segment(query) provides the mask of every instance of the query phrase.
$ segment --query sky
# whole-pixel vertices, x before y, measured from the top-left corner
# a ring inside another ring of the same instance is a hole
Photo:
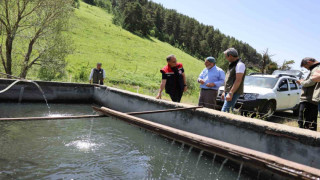
[[[300,62],[305,57],[312,57],[320,61],[320,0],[230,0],[226,1],[222,0],[151,0],[161,4],[167,8],[176,10],[180,13],[187,15],[196,19],[200,22],[207,25],[211,25],[218,29],[224,34],[232,36],[249,44],[260,53],[268,48],[270,54],[275,55],[271,58],[280,65],[285,60],[296,60],[293,69],[300,69]]]

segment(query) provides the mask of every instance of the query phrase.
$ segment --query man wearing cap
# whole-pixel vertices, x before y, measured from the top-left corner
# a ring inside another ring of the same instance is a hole
[[[104,69],[101,68],[102,64],[103,63],[97,63],[97,67],[92,69],[90,74],[89,81],[90,84],[98,84],[103,85],[104,83],[104,79],[106,78],[106,74]]]
[[[198,79],[198,83],[200,83],[200,88],[201,88],[199,100],[199,106],[207,107],[208,108],[215,109],[216,104],[216,100],[218,93],[219,88],[224,82],[225,78],[225,74],[223,70],[215,65],[216,61],[214,57],[210,57],[206,58],[205,63],[204,63],[206,67],[200,74]]]
[[[229,48],[224,52],[225,56],[225,57],[229,62],[229,66],[227,71],[225,83],[224,88],[225,88],[223,93],[222,94],[221,99],[224,100],[224,104],[221,111],[226,112],[230,112],[230,110],[232,111],[239,97],[243,94],[244,88],[244,82],[246,71],[246,67],[239,57],[237,50],[233,48]]]
[[[180,102],[183,94],[187,89],[186,79],[182,63],[178,63],[175,56],[171,55],[167,57],[167,65],[159,71],[162,73],[162,79],[159,92],[158,91],[157,99],[161,99],[162,93],[162,92],[165,88],[166,93],[169,94],[173,102]]]
[[[317,70],[320,70],[320,63],[316,60],[313,58],[307,57],[301,60],[301,67],[303,67],[309,70],[310,72],[306,79],[297,81],[297,83],[301,85],[302,87],[302,91],[300,99],[299,114],[299,119],[298,123],[300,128],[304,128],[316,131],[317,129],[318,106],[319,100],[320,99],[316,97],[319,95],[319,91],[317,87],[317,83],[313,81],[312,81],[311,77],[315,74]]]

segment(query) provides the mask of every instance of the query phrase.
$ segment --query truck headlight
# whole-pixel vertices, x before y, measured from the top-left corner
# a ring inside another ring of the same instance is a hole
[[[244,100],[256,100],[258,98],[259,94],[249,93],[248,94],[244,94]]]

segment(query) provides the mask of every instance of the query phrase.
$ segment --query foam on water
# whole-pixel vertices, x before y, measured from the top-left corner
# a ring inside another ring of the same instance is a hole
[[[78,141],[74,141],[66,144],[65,146],[70,147],[74,147],[80,150],[88,151],[89,150],[94,150],[94,146],[95,147],[98,145],[95,143],[93,143],[86,140],[85,141],[81,140],[76,140]]]
[[[70,116],[68,114],[49,114],[48,117],[59,117]]]

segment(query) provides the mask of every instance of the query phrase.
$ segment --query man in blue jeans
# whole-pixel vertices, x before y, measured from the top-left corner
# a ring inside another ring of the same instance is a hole
[[[246,67],[239,57],[237,50],[233,48],[229,48],[224,52],[225,56],[225,58],[229,61],[229,65],[226,76],[224,88],[225,88],[224,92],[221,97],[224,102],[224,104],[221,111],[226,112],[230,112],[230,108],[232,112],[239,97],[243,94],[244,88],[244,80],[246,72]]]

